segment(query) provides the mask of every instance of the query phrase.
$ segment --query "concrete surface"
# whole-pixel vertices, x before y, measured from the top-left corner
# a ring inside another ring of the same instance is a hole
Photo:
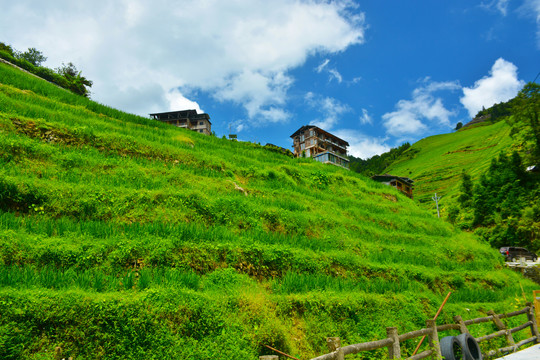
[[[540,344],[537,344],[523,350],[513,353],[507,355],[496,359],[497,360],[540,360]]]
[[[524,261],[510,262],[506,262],[506,265],[510,267],[530,267],[535,266],[540,264],[540,258],[535,262],[534,262],[531,260]]]

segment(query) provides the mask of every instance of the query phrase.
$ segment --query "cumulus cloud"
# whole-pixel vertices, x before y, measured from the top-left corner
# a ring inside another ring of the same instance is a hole
[[[411,100],[400,100],[396,105],[396,110],[383,115],[383,124],[390,135],[398,137],[414,134],[420,134],[428,129],[428,124],[449,127],[450,125],[450,117],[455,115],[455,111],[448,110],[444,105],[441,98],[434,95],[438,91],[453,91],[461,88],[458,82],[433,82],[428,78],[426,78],[423,85],[413,91]]]
[[[205,112],[200,108],[199,104],[186,98],[178,89],[173,89],[165,95],[169,105],[169,110],[173,111],[177,109],[195,109],[199,113]]]
[[[468,111],[470,117],[474,117],[483,107],[489,107],[493,105],[510,99],[516,96],[519,91],[524,85],[524,81],[518,79],[517,67],[513,64],[499,57],[495,62],[490,71],[489,75],[475,82],[471,88],[463,87],[463,96],[459,100]]]
[[[277,0],[270,2],[263,0],[208,1],[190,0],[130,0],[79,2],[68,0],[58,0],[53,3],[35,0],[4,3],[0,15],[0,30],[4,40],[19,49],[37,47],[49,57],[48,66],[55,67],[62,61],[73,61],[83,72],[86,77],[94,80],[93,99],[137,113],[171,102],[171,95],[179,100],[185,88],[196,89],[216,96],[218,100],[234,102],[243,106],[252,121],[282,121],[288,117],[284,107],[288,88],[293,80],[288,72],[304,63],[307,58],[315,54],[332,54],[364,41],[365,19],[353,2],[346,0],[324,1],[302,0]],[[149,94],[130,105],[124,102],[125,93]],[[149,93],[151,88],[159,88],[159,100]]]
[[[364,134],[356,130],[348,129],[341,129],[339,130],[334,130],[333,134],[345,140],[349,143],[348,153],[356,157],[364,159],[387,152],[391,149],[387,144],[385,144],[386,139],[371,137]]]
[[[351,107],[346,104],[343,104],[334,98],[321,96],[310,92],[305,95],[305,100],[309,106],[321,114],[321,117],[310,121],[310,124],[317,126],[327,131],[331,130],[338,122],[341,116],[346,113],[352,111]]]
[[[216,90],[215,97],[222,101],[230,101],[243,104],[247,111],[249,117],[253,118],[258,115],[262,115],[268,120],[272,122],[284,121],[288,118],[288,114],[283,110],[271,105],[284,105],[287,90],[292,83],[292,78],[281,72],[266,75],[260,72],[246,71],[242,71],[233,78],[224,86]]]

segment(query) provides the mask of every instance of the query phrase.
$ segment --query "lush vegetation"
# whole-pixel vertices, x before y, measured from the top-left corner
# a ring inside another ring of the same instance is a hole
[[[448,201],[459,196],[459,185],[461,181],[461,173],[464,171],[476,181],[489,168],[492,159],[498,156],[499,152],[511,149],[515,141],[510,137],[511,127],[505,122],[499,122],[492,124],[485,122],[472,127],[466,127],[456,132],[428,137],[415,143],[388,167],[383,171],[393,175],[404,176],[414,179],[414,198],[420,205],[436,214],[435,203],[431,200],[435,193],[441,196],[440,204],[442,208],[442,214],[446,217]]]
[[[487,109],[484,108],[480,111],[479,111],[475,117],[475,119],[480,118],[484,118],[492,123],[497,122],[502,120],[506,117],[512,114],[513,101],[511,100],[507,102],[501,102],[494,105]]]
[[[494,247],[509,246],[526,246],[536,251],[540,251],[540,210],[538,206],[540,198],[540,177],[538,173],[526,171],[526,166],[540,164],[540,123],[538,119],[540,112],[540,86],[529,82],[516,98],[483,111],[478,115],[491,115],[491,121],[464,128],[456,133],[431,137],[416,143],[386,171],[399,174],[405,172],[416,181],[415,197],[426,207],[434,208],[431,196],[436,192],[442,197],[441,202],[444,216],[461,228],[475,232]],[[406,156],[413,152],[416,157],[412,160]]]
[[[511,154],[501,153],[498,157],[493,159],[490,166],[474,185],[471,177],[463,172],[462,181],[458,202],[451,207],[449,213],[450,220],[463,228],[473,229],[496,248],[507,245],[524,246],[536,251],[540,250],[540,174],[536,172],[527,172],[519,152],[515,151]],[[530,83],[526,85],[516,98],[509,103],[513,104],[511,116],[507,119],[512,128],[511,134],[515,140],[516,148],[520,149],[529,164],[540,164],[540,124],[538,119],[540,112],[540,85]]]
[[[494,247],[511,246],[524,246],[534,250],[540,249],[539,237],[540,231],[540,178],[539,174],[526,172],[522,164],[521,157],[516,151],[511,155],[501,154],[493,160],[487,172],[482,175],[475,185],[465,172],[463,176],[460,195],[457,203],[450,208],[449,215],[450,221],[465,229],[473,229]]]
[[[360,173],[366,176],[371,176],[383,173],[385,169],[389,166],[398,158],[408,149],[410,148],[411,144],[407,142],[396,148],[393,148],[389,151],[380,155],[376,155],[370,158],[366,159],[357,158],[351,155],[348,156],[350,163],[350,170]],[[413,153],[409,153],[409,157],[413,155]]]
[[[0,42],[0,58],[5,60],[22,68],[27,71],[55,84],[76,94],[89,97],[90,93],[89,88],[92,86],[93,82],[82,76],[82,72],[77,70],[76,66],[70,62],[59,67],[53,70],[40,65],[47,59],[38,49],[30,48],[24,52],[17,51],[7,44]]]
[[[480,317],[486,310],[507,311],[522,306],[536,285],[503,267],[499,253],[475,238],[432,215],[390,187],[381,185],[350,171],[304,159],[295,159],[258,145],[218,139],[121,112],[77,96],[4,64],[0,64],[0,331],[0,359],[126,359],[159,358],[212,359],[254,359],[270,352],[263,345],[269,345],[304,359],[326,352],[325,337],[340,336],[345,345],[384,338],[386,326],[397,326],[401,332],[423,328],[426,318],[432,317],[448,291],[454,291],[439,320],[448,323],[456,313],[466,318]],[[416,344],[412,342],[403,348],[410,355]],[[374,351],[365,358],[381,358],[383,353]]]

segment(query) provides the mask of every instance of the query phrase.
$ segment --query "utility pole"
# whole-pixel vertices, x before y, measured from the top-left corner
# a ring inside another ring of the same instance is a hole
[[[438,218],[440,218],[439,208],[438,201],[439,201],[441,197],[437,197],[437,193],[434,194],[436,195],[432,197],[432,200],[436,202],[436,205]]]

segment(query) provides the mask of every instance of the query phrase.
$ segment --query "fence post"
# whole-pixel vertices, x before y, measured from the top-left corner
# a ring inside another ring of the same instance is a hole
[[[442,356],[441,352],[436,323],[436,320],[432,319],[427,319],[426,322],[426,326],[430,331],[428,335],[429,343],[430,347],[433,351],[432,359],[441,360],[442,360]]]
[[[465,323],[460,315],[457,315],[453,317],[454,321],[458,324],[459,324],[460,328],[460,332],[463,333],[469,333],[468,329]]]
[[[259,356],[259,360],[279,360],[279,356],[275,355],[267,355],[263,356]]]
[[[339,337],[329,337],[331,338],[327,338],[327,346],[331,353],[337,351],[336,358],[334,359],[339,360],[344,360],[344,354],[342,349],[341,348],[341,341]]]
[[[400,344],[397,329],[396,327],[388,327],[386,328],[387,332],[387,337],[393,340],[392,344],[388,346],[389,358],[390,359],[397,359],[401,358],[400,348]]]
[[[532,336],[536,336],[536,338],[534,342],[536,344],[540,343],[540,336],[536,322],[535,311],[533,304],[531,302],[527,302],[527,306],[529,307],[529,312],[528,310],[527,315],[528,321],[531,321],[532,323],[530,327]]]
[[[493,310],[489,310],[488,312],[487,310],[487,314],[493,317],[493,321],[499,330],[504,330],[506,331],[505,335],[507,342],[509,346],[515,346],[515,342],[511,333],[507,328],[505,324],[503,323],[499,317]]]

